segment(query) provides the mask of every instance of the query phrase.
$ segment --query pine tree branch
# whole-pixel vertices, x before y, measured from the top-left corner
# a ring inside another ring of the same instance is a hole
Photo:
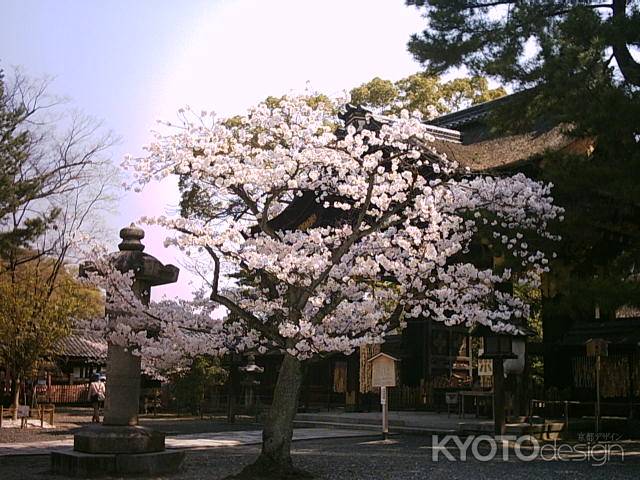
[[[640,86],[640,64],[635,61],[622,34],[614,35],[612,47],[614,55],[619,68],[626,81],[631,84],[636,86]],[[613,11],[612,20],[616,33],[624,30],[619,28],[615,28],[616,24],[621,24],[626,18],[626,14],[627,0],[613,0]]]

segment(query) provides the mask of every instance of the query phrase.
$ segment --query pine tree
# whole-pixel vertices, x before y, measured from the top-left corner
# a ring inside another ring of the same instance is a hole
[[[23,219],[24,213],[20,207],[42,196],[42,175],[30,175],[26,173],[32,166],[28,164],[32,146],[31,133],[23,127],[30,114],[26,104],[15,104],[16,97],[7,92],[3,74],[0,70],[0,163],[1,167],[0,172],[0,258],[9,259],[13,258],[18,250],[28,248],[31,241],[43,234],[47,227],[60,213],[59,209],[52,207]]]
[[[530,129],[541,120],[566,126],[566,133],[587,140],[592,146],[586,154],[556,153],[545,155],[538,175],[555,184],[554,196],[568,210],[560,232],[564,239],[560,260],[566,269],[559,287],[565,300],[558,308],[575,317],[593,316],[596,303],[602,315],[611,317],[621,306],[639,303],[637,275],[640,264],[640,191],[637,187],[640,181],[640,66],[628,52],[640,45],[640,2],[628,0],[568,2],[553,0],[540,2],[407,0],[407,4],[423,10],[428,23],[424,32],[412,36],[408,48],[430,73],[439,74],[464,65],[472,74],[492,77],[521,91],[493,119],[493,127],[506,132]]]

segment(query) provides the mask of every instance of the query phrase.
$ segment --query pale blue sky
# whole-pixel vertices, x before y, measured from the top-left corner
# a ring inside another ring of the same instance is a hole
[[[86,113],[104,120],[106,126],[123,140],[110,153],[117,164],[125,153],[140,154],[156,119],[170,119],[178,108],[187,104],[197,109],[214,110],[221,114],[237,113],[267,96],[302,91],[307,87],[331,94],[338,94],[376,76],[397,79],[417,71],[420,67],[405,50],[409,36],[425,26],[419,12],[404,5],[403,0],[70,0],[0,0],[0,67],[22,66],[31,76],[51,75],[55,77],[51,92],[69,97],[75,105]],[[126,194],[119,206],[119,216],[109,221],[114,228],[113,247],[117,244],[116,229],[145,215],[159,215],[177,203],[177,194],[171,184],[153,186],[141,194]],[[162,249],[163,233],[147,227],[146,250],[166,262],[182,263],[179,253]],[[188,295],[191,276],[183,272],[178,285],[158,288],[155,294]]]

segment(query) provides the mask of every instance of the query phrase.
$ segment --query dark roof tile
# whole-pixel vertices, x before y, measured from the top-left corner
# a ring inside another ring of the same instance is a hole
[[[83,358],[89,360],[102,361],[106,360],[107,352],[107,340],[96,332],[75,332],[70,335],[58,341],[57,346],[58,356],[65,357]]]

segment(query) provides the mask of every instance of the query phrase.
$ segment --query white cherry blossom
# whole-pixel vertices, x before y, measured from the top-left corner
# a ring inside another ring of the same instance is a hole
[[[125,165],[135,176],[134,188],[143,188],[148,182],[179,174],[188,180],[208,206],[207,216],[146,218],[145,222],[164,226],[176,232],[166,243],[195,255],[206,251],[211,260],[211,288],[190,302],[164,302],[145,308],[126,292],[132,276],[109,270],[106,260],[96,281],[118,292],[110,297],[112,311],[128,313],[108,324],[110,339],[142,353],[153,368],[180,362],[182,358],[199,353],[223,354],[229,351],[287,351],[301,360],[328,352],[352,353],[360,345],[382,342],[387,334],[403,326],[407,318],[422,316],[451,325],[487,324],[496,331],[515,332],[517,321],[530,315],[527,303],[500,286],[511,283],[534,285],[549,265],[543,246],[553,239],[548,226],[563,212],[552,202],[550,187],[521,175],[496,176],[472,174],[433,149],[433,137],[420,117],[403,112],[398,118],[369,118],[363,128],[345,124],[337,114],[339,104],[314,104],[304,97],[283,98],[276,107],[260,103],[243,116],[226,119],[187,110],[180,113],[181,123],[157,131],[143,158],[126,158]],[[481,267],[470,253],[476,244],[484,246],[490,262]],[[240,274],[242,281],[222,281],[226,273]],[[508,267],[493,264],[492,257],[505,257]],[[307,212],[297,225],[291,223],[300,210]],[[222,306],[228,311],[224,319],[214,313]]]

